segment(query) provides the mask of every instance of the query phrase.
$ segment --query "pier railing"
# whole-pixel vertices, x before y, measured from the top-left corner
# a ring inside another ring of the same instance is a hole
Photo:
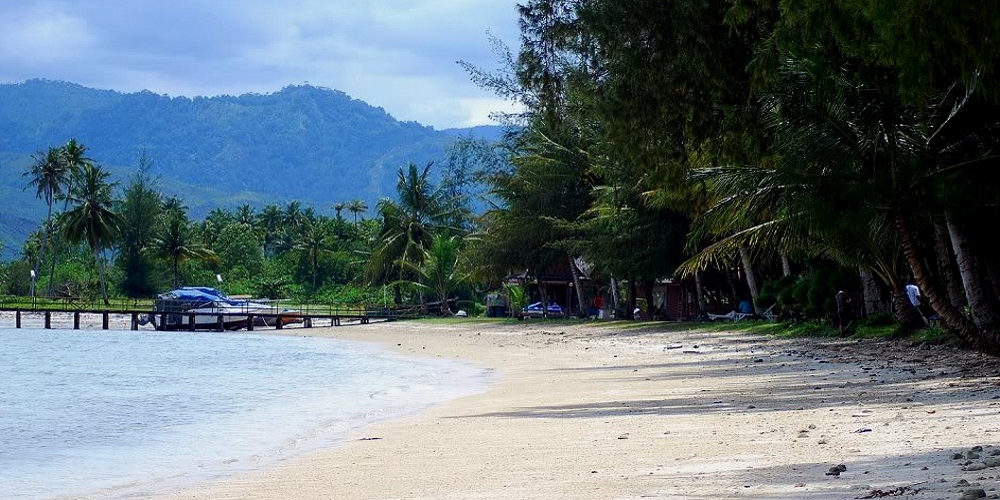
[[[102,329],[109,329],[112,323],[133,330],[143,327],[176,330],[204,330],[247,329],[328,326],[340,326],[346,323],[366,324],[372,321],[389,321],[418,318],[427,313],[421,306],[403,306],[331,304],[297,304],[290,301],[271,301],[273,307],[262,311],[212,312],[178,311],[174,312],[154,311],[153,299],[142,300],[117,298],[104,305],[102,300],[80,300],[62,297],[24,297],[0,295],[0,311],[13,312],[13,325],[7,325],[7,320],[0,320],[0,327],[9,326],[20,328],[24,325],[40,323],[39,327],[52,328],[53,323],[68,328],[79,329],[82,324],[91,324],[95,315],[99,317]]]

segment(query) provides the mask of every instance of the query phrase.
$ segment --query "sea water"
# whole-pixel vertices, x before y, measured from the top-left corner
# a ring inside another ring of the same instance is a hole
[[[0,499],[33,499],[62,497],[121,498],[151,495],[241,471],[254,470],[298,454],[342,441],[348,432],[379,420],[412,413],[452,398],[483,391],[491,376],[485,370],[453,361],[402,357],[372,344],[317,338],[245,332],[178,332],[0,329]]]

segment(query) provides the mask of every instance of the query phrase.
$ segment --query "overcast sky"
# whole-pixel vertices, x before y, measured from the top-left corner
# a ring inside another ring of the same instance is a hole
[[[491,71],[499,66],[489,38],[495,36],[516,51],[518,40],[517,0],[12,0],[0,0],[0,83],[15,83],[34,78],[65,81],[95,88],[129,92],[145,90],[172,96],[208,96],[275,92],[288,85],[307,84],[335,89],[384,109],[399,120],[414,121],[440,129],[491,123],[489,112],[509,109],[503,100],[473,84],[458,59]]]

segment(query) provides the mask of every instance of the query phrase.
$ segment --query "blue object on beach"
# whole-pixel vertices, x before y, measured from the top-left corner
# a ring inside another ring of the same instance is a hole
[[[542,315],[542,302],[537,302],[522,308],[522,312],[531,315]],[[558,304],[552,303],[546,307],[548,315],[559,316],[563,314],[563,309]]]

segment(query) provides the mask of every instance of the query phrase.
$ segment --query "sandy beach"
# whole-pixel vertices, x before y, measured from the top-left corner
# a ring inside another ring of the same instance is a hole
[[[458,399],[410,417],[380,423],[353,433],[342,445],[305,454],[267,468],[166,495],[170,499],[535,499],[721,498],[846,499],[900,496],[932,499],[997,498],[1000,439],[1000,364],[993,358],[939,346],[917,346],[883,341],[778,339],[745,332],[709,332],[662,326],[636,327],[626,324],[567,324],[531,322],[521,324],[397,322],[283,332],[377,342],[406,354],[463,360],[496,371],[498,379],[486,392]]]

